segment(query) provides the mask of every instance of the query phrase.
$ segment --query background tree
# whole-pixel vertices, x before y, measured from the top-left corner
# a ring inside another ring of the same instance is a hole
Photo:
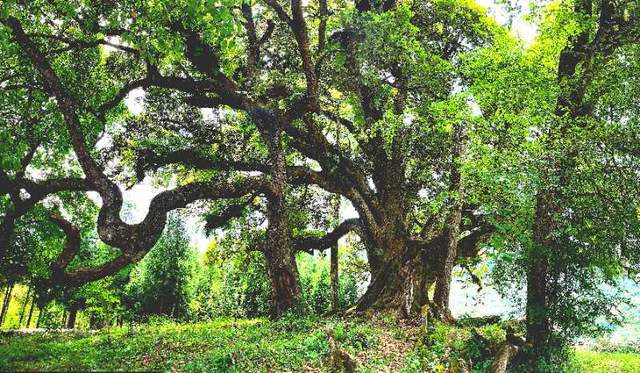
[[[195,269],[196,254],[190,244],[185,225],[179,216],[172,214],[169,219],[162,237],[154,247],[135,268],[131,275],[131,279],[128,285],[128,292],[139,309],[139,314],[144,316],[155,315],[165,315],[177,318],[184,318],[188,316],[188,307],[193,290],[189,285]]]

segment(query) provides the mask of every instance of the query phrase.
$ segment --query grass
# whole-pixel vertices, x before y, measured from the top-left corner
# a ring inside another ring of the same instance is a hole
[[[477,327],[455,327],[436,325],[428,339],[420,338],[420,327],[405,325],[393,318],[372,317],[365,319],[328,319],[288,318],[275,322],[263,319],[236,320],[222,319],[206,323],[184,324],[164,322],[101,330],[96,332],[85,331],[61,332],[52,331],[41,333],[0,335],[0,371],[163,371],[196,372],[205,371],[244,372],[287,371],[326,371],[329,351],[326,329],[332,329],[340,348],[349,353],[357,363],[358,371],[365,372],[385,371],[402,372],[446,371],[454,362],[474,360],[472,372],[487,371],[496,346],[504,340],[504,332],[496,325]],[[640,372],[640,354],[585,351],[576,351],[570,372],[609,373]]]
[[[572,369],[573,372],[595,373],[635,373],[640,372],[640,354],[630,353],[604,352],[586,351],[576,351],[574,367]]]
[[[117,328],[95,332],[50,332],[25,335],[6,335],[0,338],[0,371],[12,370],[43,371],[130,370],[159,371],[225,371],[229,372],[321,370],[326,363],[329,348],[325,330],[328,326],[333,329],[341,348],[356,358],[362,371],[375,371],[379,367],[392,365],[397,358],[392,350],[386,351],[390,345],[405,343],[391,335],[405,339],[403,334],[389,326],[360,321],[289,319],[273,322],[261,319],[247,320],[219,320],[207,323],[187,324],[166,323]]]

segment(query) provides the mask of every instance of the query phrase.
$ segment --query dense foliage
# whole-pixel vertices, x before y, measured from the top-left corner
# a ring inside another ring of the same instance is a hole
[[[618,308],[630,298],[624,281],[637,281],[640,268],[640,125],[640,5],[637,0],[556,0],[530,5],[526,17],[538,30],[527,46],[473,0],[356,0],[88,1],[4,0],[0,8],[0,281],[5,288],[0,323],[7,313],[15,284],[27,285],[24,306],[36,304],[41,326],[74,325],[79,311],[93,328],[162,315],[187,320],[270,315],[274,320],[290,313],[321,315],[347,309],[351,312],[390,311],[403,318],[427,323],[429,336],[447,335],[441,330],[457,323],[451,312],[451,285],[457,268],[476,285],[488,282],[517,305],[525,323],[505,332],[504,346],[487,352],[453,348],[464,362],[546,371],[568,367],[567,346],[579,336],[599,334],[604,326],[621,322]],[[151,184],[158,190],[141,220],[128,217],[123,190]],[[177,214],[200,220],[211,242],[205,253],[196,253]],[[520,17],[510,2],[502,2],[510,17]],[[456,338],[467,341],[469,334],[455,332]]]

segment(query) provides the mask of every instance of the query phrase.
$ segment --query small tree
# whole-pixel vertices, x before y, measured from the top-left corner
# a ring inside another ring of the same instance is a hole
[[[192,275],[195,256],[194,250],[189,245],[189,240],[184,223],[177,215],[173,214],[169,218],[165,232],[159,241],[134,270],[130,284],[130,290],[135,303],[141,316],[156,315],[165,315],[179,318],[187,316],[190,293],[189,284]]]

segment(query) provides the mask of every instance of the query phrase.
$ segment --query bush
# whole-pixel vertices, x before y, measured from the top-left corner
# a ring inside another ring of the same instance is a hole
[[[484,372],[488,370],[498,350],[507,337],[502,323],[483,324],[461,320],[458,325],[450,325],[439,322],[433,323],[423,339],[412,352],[408,354],[405,363],[407,371],[446,371],[451,370],[456,371],[465,368],[475,372]]]

